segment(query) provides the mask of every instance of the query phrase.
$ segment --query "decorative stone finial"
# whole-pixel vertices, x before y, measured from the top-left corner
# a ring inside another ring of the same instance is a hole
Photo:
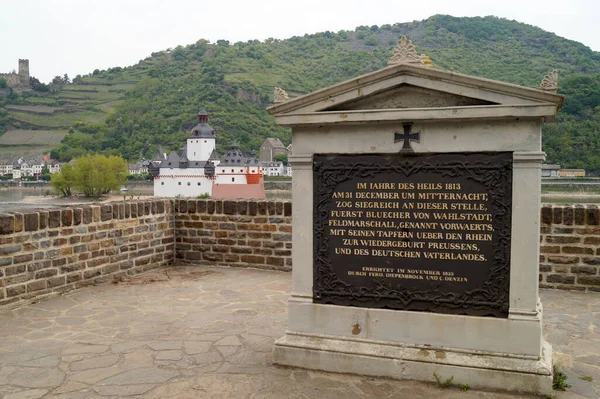
[[[425,55],[426,54],[421,54],[419,58],[420,58],[422,64],[427,67],[434,67],[434,65],[429,56]]]
[[[288,100],[289,98],[288,94],[282,89],[278,87],[274,87],[274,102],[275,104],[284,102]]]
[[[401,36],[403,37],[399,40],[394,48],[394,55],[388,60],[388,65],[395,65],[404,63],[409,64],[413,64],[422,65],[423,63],[418,54],[415,47],[410,40],[407,39],[406,36]]]
[[[546,75],[545,76],[542,80],[539,89],[546,91],[555,92],[556,92],[558,87],[558,72],[557,70],[553,70]]]

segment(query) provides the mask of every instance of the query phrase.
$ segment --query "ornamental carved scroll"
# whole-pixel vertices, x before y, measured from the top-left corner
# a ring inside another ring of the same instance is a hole
[[[403,63],[408,64],[422,65],[423,61],[417,52],[415,47],[412,42],[405,36],[401,36],[403,37],[399,40],[394,48],[394,55],[388,60],[388,65],[394,65]]]

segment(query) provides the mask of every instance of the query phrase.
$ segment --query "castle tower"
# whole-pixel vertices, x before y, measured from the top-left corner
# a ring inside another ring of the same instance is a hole
[[[29,80],[30,76],[29,71],[29,60],[27,59],[19,59],[19,80],[21,85],[27,87],[29,87]]]
[[[216,138],[214,129],[208,124],[208,114],[205,110],[201,110],[198,114],[198,123],[192,130],[187,140],[187,158],[191,161],[204,161],[208,160],[215,149],[215,140]]]

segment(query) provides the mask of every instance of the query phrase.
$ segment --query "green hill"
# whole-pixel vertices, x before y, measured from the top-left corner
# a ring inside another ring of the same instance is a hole
[[[533,26],[494,17],[459,18],[437,15],[423,21],[381,26],[361,26],[352,31],[326,32],[280,40],[253,41],[233,43],[221,40],[213,45],[202,39],[193,44],[159,52],[131,67],[96,71],[78,81],[77,91],[69,84],[52,98],[76,104],[82,117],[77,122],[65,117],[58,121],[47,115],[36,115],[35,120],[26,119],[24,112],[8,111],[9,117],[41,128],[69,124],[70,130],[53,154],[64,160],[90,151],[119,154],[133,160],[141,152],[149,157],[158,144],[172,150],[183,145],[188,130],[194,124],[197,111],[204,107],[210,114],[210,122],[219,135],[218,148],[222,151],[234,138],[246,150],[257,149],[265,137],[279,137],[286,145],[290,140],[289,130],[276,125],[265,109],[272,101],[273,86],[281,86],[292,96],[306,93],[386,66],[394,45],[401,35],[408,35],[420,52],[429,55],[436,67],[537,88],[547,71],[557,68],[560,72],[560,91],[568,96],[556,124],[547,127],[544,143],[550,162],[559,162],[565,167],[600,168],[600,109],[600,54],[579,43],[562,38]]]

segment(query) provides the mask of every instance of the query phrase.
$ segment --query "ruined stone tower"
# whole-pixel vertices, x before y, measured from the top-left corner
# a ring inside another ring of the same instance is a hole
[[[29,70],[29,60],[27,59],[19,59],[19,72],[18,70],[19,77],[19,81],[21,86],[28,87],[29,85],[29,77],[30,79]]]

